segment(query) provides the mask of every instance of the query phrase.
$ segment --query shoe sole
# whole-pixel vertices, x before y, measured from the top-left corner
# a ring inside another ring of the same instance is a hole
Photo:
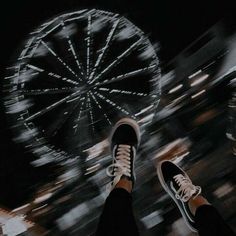
[[[138,141],[138,145],[136,146],[139,146],[141,137],[140,130],[139,126],[136,121],[130,118],[123,118],[119,120],[112,129],[111,134],[109,140],[110,144],[114,133],[119,126],[125,124],[129,125],[134,129],[137,136]]]
[[[161,164],[166,161],[163,161],[158,164],[157,173],[159,180],[161,184],[164,189],[174,201],[181,213],[181,214],[183,217],[187,226],[189,227],[191,231],[196,232],[198,232],[196,228],[195,228],[190,224],[186,215],[184,211],[173,194],[169,189],[169,188],[165,183],[164,178],[162,174],[161,165]],[[186,172],[179,167],[178,168],[185,173]]]

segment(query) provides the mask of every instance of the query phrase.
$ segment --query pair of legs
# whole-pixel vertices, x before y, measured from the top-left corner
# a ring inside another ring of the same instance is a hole
[[[140,133],[138,125],[135,121],[128,118],[123,118],[114,126],[111,136],[111,145],[113,160],[112,165],[108,167],[107,173],[110,175],[112,180],[110,186],[111,191],[105,203],[104,209],[100,218],[96,234],[98,236],[104,236],[108,235],[117,236],[128,236],[139,235],[138,230],[133,213],[132,204],[132,189],[135,181],[134,164],[136,153],[140,139]],[[215,236],[219,235],[230,236],[235,235],[233,231],[227,225],[217,211],[201,194],[201,187],[193,185],[187,174],[180,168],[170,161],[164,161],[159,164],[157,173],[160,182],[164,189],[174,201],[178,207],[186,223],[192,231],[197,232],[202,236]]]

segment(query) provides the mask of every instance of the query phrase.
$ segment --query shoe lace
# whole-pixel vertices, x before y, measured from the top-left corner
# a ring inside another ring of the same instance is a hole
[[[115,151],[117,147],[117,151],[114,163],[107,167],[106,171],[108,176],[113,177],[115,177],[114,178],[111,184],[114,187],[119,181],[123,175],[128,176],[126,177],[131,177],[131,156],[130,158],[131,146],[129,145],[120,144],[114,148]]]
[[[175,181],[179,187],[175,195],[176,198],[182,200],[183,202],[187,202],[193,195],[194,197],[194,198],[200,194],[201,192],[201,188],[202,187],[193,185],[190,179],[185,177],[181,174],[179,174],[173,177]]]

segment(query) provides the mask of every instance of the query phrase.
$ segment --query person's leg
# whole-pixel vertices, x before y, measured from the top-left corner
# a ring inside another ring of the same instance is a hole
[[[106,201],[97,229],[96,236],[103,236],[109,235],[120,236],[122,235],[127,236],[135,236],[139,235],[138,230],[133,213],[132,204],[132,198],[130,193],[123,188],[116,188],[112,190],[112,191]]]
[[[108,235],[117,236],[135,236],[139,235],[138,230],[133,213],[132,202],[132,198],[131,194],[133,186],[135,180],[134,171],[134,162],[138,146],[140,139],[140,132],[137,123],[133,120],[127,118],[123,118],[117,123],[113,129],[111,137],[111,148],[113,160],[113,164],[107,168],[107,173],[112,179],[111,183],[109,187],[111,191],[107,199],[106,200],[104,208],[100,218],[96,233],[97,236],[104,236]]]
[[[216,210],[204,197],[200,195],[202,189],[198,186],[194,186],[186,172],[173,163],[169,161],[162,161],[158,166],[157,174],[161,184],[165,190],[167,192],[177,205],[185,221],[191,230],[199,233],[200,236],[215,236],[222,235],[231,236],[235,235],[222,218]]]
[[[196,227],[200,236],[210,236],[208,235],[220,236],[224,235],[225,236],[234,236],[235,234],[233,231],[226,223],[218,212],[212,205],[203,203],[204,204],[199,205],[197,201],[199,200],[197,199],[196,199],[192,201],[191,205],[194,205],[194,208],[196,208],[195,215],[195,219]],[[201,203],[201,198],[200,201]]]

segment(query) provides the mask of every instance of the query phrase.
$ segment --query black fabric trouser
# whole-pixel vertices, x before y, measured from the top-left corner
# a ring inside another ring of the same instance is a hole
[[[96,236],[135,236],[139,235],[138,229],[135,220],[133,213],[132,204],[132,198],[130,193],[125,190],[121,188],[115,188],[110,194],[107,199],[105,203],[104,209],[100,218],[96,234]],[[195,219],[196,225],[200,236],[231,236],[235,235],[234,233],[224,221],[217,211],[213,206],[209,205],[205,205],[199,207],[196,212]]]

